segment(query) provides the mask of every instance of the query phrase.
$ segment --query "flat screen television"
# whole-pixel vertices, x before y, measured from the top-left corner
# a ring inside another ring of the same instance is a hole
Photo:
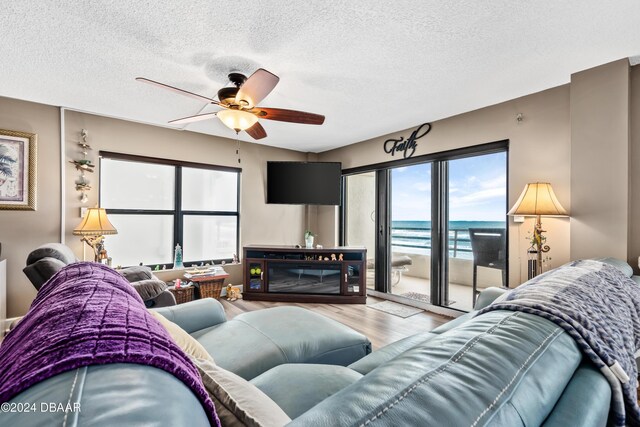
[[[337,162],[267,162],[267,204],[299,204],[322,205],[339,205],[341,189],[341,163]]]

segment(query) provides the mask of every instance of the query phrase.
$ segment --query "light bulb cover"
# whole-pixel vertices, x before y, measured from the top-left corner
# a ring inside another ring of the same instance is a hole
[[[243,131],[251,127],[258,122],[258,117],[251,113],[245,111],[233,109],[228,109],[217,112],[217,116],[222,122],[224,124],[231,129],[237,131]]]

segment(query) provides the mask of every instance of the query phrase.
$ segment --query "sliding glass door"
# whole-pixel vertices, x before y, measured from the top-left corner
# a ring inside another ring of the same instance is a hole
[[[431,225],[431,163],[423,163],[415,165],[392,168],[390,172],[391,224],[389,271],[391,276],[391,282],[390,293],[401,296],[425,302],[430,303]]]
[[[382,164],[370,170],[345,171],[345,202],[343,206],[343,244],[365,246],[368,251],[367,287],[380,293],[393,295],[408,303],[426,303],[466,311],[472,310],[478,291],[488,286],[507,286],[507,268],[506,198],[507,190],[507,141]]]
[[[507,197],[506,152],[482,155],[448,161],[448,218],[447,222],[449,243],[448,257],[447,306],[467,311],[472,309],[478,292],[488,286],[506,286],[506,258],[506,215]]]

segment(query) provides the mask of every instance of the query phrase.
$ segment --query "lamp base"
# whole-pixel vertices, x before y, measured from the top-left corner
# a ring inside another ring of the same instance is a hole
[[[536,222],[534,226],[532,245],[528,252],[530,254],[528,262],[528,278],[531,279],[542,273],[543,262],[542,259],[542,255],[550,250],[550,246],[543,244],[546,240],[543,234],[546,231],[542,229],[541,219],[541,215],[537,215]],[[535,258],[533,258],[533,254],[535,254]]]
[[[102,251],[106,255],[106,251],[104,248],[104,236],[85,236],[80,240],[84,242],[91,247],[94,253],[94,262],[101,262],[101,255]]]

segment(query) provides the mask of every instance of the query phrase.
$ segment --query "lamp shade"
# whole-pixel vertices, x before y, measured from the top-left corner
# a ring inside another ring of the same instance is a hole
[[[73,231],[73,235],[93,236],[118,234],[116,228],[112,225],[107,217],[105,209],[101,208],[89,208],[81,222]]]
[[[524,189],[519,198],[507,215],[516,215],[527,216],[532,215],[555,216],[565,216],[569,215],[559,202],[555,195],[550,183],[545,183],[538,182],[527,184]]]
[[[219,111],[216,115],[226,126],[234,130],[239,131],[243,131],[251,127],[258,121],[258,117],[251,113],[244,111],[232,109],[227,109],[225,110]]]

